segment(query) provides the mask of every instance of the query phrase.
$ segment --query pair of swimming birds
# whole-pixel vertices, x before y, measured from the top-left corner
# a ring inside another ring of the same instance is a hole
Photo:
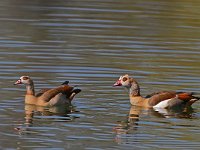
[[[142,97],[140,93],[140,89],[139,85],[135,79],[126,74],[122,76],[118,79],[114,85],[115,86],[122,86],[128,89],[129,93],[129,96],[131,105],[133,105],[150,108],[162,108],[166,109],[175,108],[185,108],[189,107],[195,102],[199,100],[200,98],[195,96],[194,95],[193,93],[185,92],[166,91],[156,92],[146,96],[147,97]],[[20,79],[15,82],[15,85],[24,84],[26,87],[25,104],[31,104],[41,106],[47,106],[51,107],[52,106],[67,105],[71,104],[71,102],[76,94],[77,94],[82,91],[80,89],[76,89],[68,84],[70,82],[66,81],[61,85],[55,88],[49,89],[43,89],[38,92],[40,93],[35,94],[34,85],[33,80],[28,76],[21,76]]]

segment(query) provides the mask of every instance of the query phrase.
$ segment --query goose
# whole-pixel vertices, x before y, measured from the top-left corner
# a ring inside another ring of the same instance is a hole
[[[21,76],[20,79],[15,82],[14,85],[17,85],[24,84],[26,87],[25,104],[37,105],[38,106],[46,106],[50,107],[53,106],[66,105],[70,105],[72,100],[73,100],[74,96],[80,92],[82,91],[79,89],[75,89],[71,86],[68,85],[69,81],[66,81],[61,85],[55,88],[49,89],[42,89],[38,92],[40,93],[35,94],[34,83],[32,79],[28,76]]]
[[[198,97],[192,96],[195,94],[191,92],[183,92],[169,91],[165,91],[155,92],[151,94],[146,96],[147,97],[142,97],[140,93],[140,88],[138,82],[127,74],[125,75],[119,77],[119,78],[114,85],[115,86],[122,86],[128,89],[129,91],[129,96],[131,105],[135,105],[137,106],[153,108],[157,109],[161,108],[162,109],[184,108],[188,108],[189,107],[195,102],[199,100],[200,98]]]

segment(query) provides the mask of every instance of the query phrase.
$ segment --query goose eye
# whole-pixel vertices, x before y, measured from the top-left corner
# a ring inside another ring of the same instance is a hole
[[[121,80],[123,80],[123,82],[127,81],[127,77],[125,77]]]
[[[27,77],[23,77],[23,80],[27,80],[29,78]]]

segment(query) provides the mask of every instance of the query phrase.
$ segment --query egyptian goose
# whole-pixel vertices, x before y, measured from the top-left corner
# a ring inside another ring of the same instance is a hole
[[[33,80],[28,76],[21,76],[20,79],[15,82],[14,85],[24,84],[26,87],[25,104],[31,104],[41,106],[52,106],[67,105],[71,104],[71,102],[76,94],[77,94],[82,90],[78,89],[75,89],[72,87],[68,85],[68,81],[65,81],[62,85],[52,89],[43,89],[37,94],[35,94],[34,85]]]
[[[183,92],[166,91],[156,92],[146,96],[147,97],[142,97],[140,94],[140,89],[139,85],[136,80],[130,77],[126,74],[127,75],[122,76],[118,79],[114,85],[115,86],[121,86],[126,87],[129,91],[130,103],[133,105],[152,108],[175,108],[179,107],[184,108],[190,107],[193,103],[200,99],[199,97],[197,97],[193,96],[193,93]]]

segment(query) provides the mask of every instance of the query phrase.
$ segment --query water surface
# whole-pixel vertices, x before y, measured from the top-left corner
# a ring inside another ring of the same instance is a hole
[[[200,19],[199,5],[194,1],[170,1],[162,2],[155,0],[148,1],[142,0],[138,1],[86,0],[60,1],[62,0],[48,1],[40,0],[36,1],[14,0],[2,0],[0,4],[0,86],[1,90],[0,109],[0,135],[1,139],[0,144],[0,149],[86,149],[90,150],[109,149],[199,149],[200,103],[196,103],[189,113],[159,112],[130,106],[127,91],[122,88],[111,87],[119,76],[127,73],[135,77],[140,84],[142,96],[160,90],[172,90],[194,92],[199,96],[200,75],[199,44],[200,35],[199,31]],[[46,87],[54,87],[68,79],[71,85],[75,85],[83,90],[75,99],[72,107],[62,109],[58,108],[45,109],[45,108],[24,105],[24,98],[25,88],[12,85],[22,75],[30,75],[35,82],[36,90]]]

